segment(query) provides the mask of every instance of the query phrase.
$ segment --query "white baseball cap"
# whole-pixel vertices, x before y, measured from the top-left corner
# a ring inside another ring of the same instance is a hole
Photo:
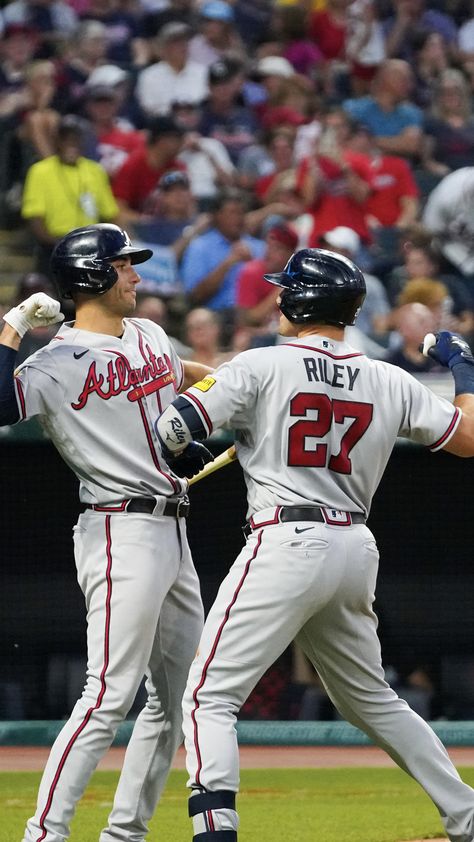
[[[281,56],[272,55],[274,56],[267,56],[261,59],[260,60],[257,65],[257,71],[260,76],[267,76],[271,75],[275,76],[279,76],[283,78],[289,78],[295,74],[295,70],[291,63],[288,60]]]
[[[86,88],[107,87],[112,87],[128,79],[129,73],[118,66],[111,64],[104,64],[106,65],[99,66],[92,71],[87,79]]]
[[[347,251],[351,254],[356,254],[360,247],[360,236],[352,229],[345,226],[339,226],[322,234],[321,238],[330,246],[337,249],[343,249]]]

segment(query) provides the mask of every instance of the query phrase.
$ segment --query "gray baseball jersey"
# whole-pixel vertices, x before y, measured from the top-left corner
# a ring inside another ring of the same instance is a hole
[[[175,397],[183,379],[183,367],[169,339],[161,327],[146,319],[124,319],[125,330],[121,338],[76,329],[69,324],[62,326],[51,342],[23,363],[16,372],[17,396],[22,419],[37,416],[59,452],[80,480],[80,498],[82,502],[100,505],[110,505],[135,496],[183,496],[188,484],[171,473],[162,458],[151,422]]]
[[[406,437],[436,450],[446,444],[459,423],[460,413],[449,401],[441,399],[400,368],[367,358],[346,343],[313,336],[304,340],[293,340],[284,345],[244,352],[222,366],[211,376],[184,392],[199,413],[209,435],[215,427],[227,425],[237,430],[237,454],[247,482],[249,514],[277,505],[318,505],[368,514],[372,500],[397,437]]]

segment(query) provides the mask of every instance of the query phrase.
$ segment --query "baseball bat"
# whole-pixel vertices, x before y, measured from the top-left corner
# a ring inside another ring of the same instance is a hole
[[[203,469],[188,481],[189,485],[191,485],[204,478],[214,472],[236,460],[236,450],[234,444],[226,450],[219,454],[213,461],[206,464]]]

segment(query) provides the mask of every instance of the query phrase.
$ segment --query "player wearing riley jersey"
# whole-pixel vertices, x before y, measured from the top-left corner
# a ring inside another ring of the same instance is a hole
[[[407,373],[387,363],[369,360],[344,341],[344,325],[352,324],[365,296],[365,281],[359,269],[348,259],[324,250],[310,249],[295,253],[283,272],[265,278],[283,287],[278,302],[281,311],[280,332],[289,339],[285,345],[240,354],[175,399],[156,422],[164,455],[174,463],[184,457],[192,439],[206,438],[217,426],[235,428],[237,456],[243,468],[248,494],[247,541],[222,584],[206,621],[183,700],[185,742],[195,842],[236,842],[238,818],[234,803],[240,780],[235,726],[236,714],[262,675],[295,638],[312,662],[341,716],[360,728],[419,782],[438,808],[446,832],[452,842],[474,842],[474,790],[463,783],[434,732],[385,682],[373,605],[378,565],[378,549],[366,522],[371,501],[398,435],[437,450],[443,448],[462,456],[474,456],[474,360],[466,343],[449,333],[438,336],[430,353],[453,370],[456,388],[455,405],[437,397]]]
[[[59,302],[40,292],[5,314],[0,341],[0,426],[37,416],[58,450],[78,477],[84,510],[74,528],[74,552],[78,579],[87,607],[87,679],[83,693],[53,745],[40,785],[36,813],[28,820],[23,842],[63,842],[68,837],[71,818],[90,777],[127,714],[146,674],[147,701],[134,725],[108,824],[99,837],[102,842],[142,842],[182,736],[181,698],[204,618],[197,577],[186,538],[187,497],[186,464],[179,475],[164,462],[151,422],[183,388],[211,371],[203,365],[180,361],[163,329],[147,320],[133,319],[137,285],[140,280],[134,265],[148,259],[152,252],[132,246],[126,232],[114,225],[100,224],[72,231],[55,246],[51,271],[61,296],[75,299],[76,322],[64,325],[48,345],[26,360],[13,377],[16,352],[27,329],[62,321]],[[190,461],[198,470],[211,455],[200,445]]]

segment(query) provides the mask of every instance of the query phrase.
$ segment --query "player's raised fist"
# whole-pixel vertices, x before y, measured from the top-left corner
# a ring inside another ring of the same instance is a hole
[[[450,368],[458,362],[467,362],[474,365],[474,358],[467,342],[460,335],[447,331],[441,331],[435,334],[430,333],[426,335],[420,349],[424,355],[432,358],[442,365]]]
[[[60,302],[42,292],[39,292],[32,295],[20,304],[9,311],[3,316],[3,320],[16,330],[20,337],[23,337],[28,330],[38,327],[51,325],[63,321],[64,316],[60,311]]]

